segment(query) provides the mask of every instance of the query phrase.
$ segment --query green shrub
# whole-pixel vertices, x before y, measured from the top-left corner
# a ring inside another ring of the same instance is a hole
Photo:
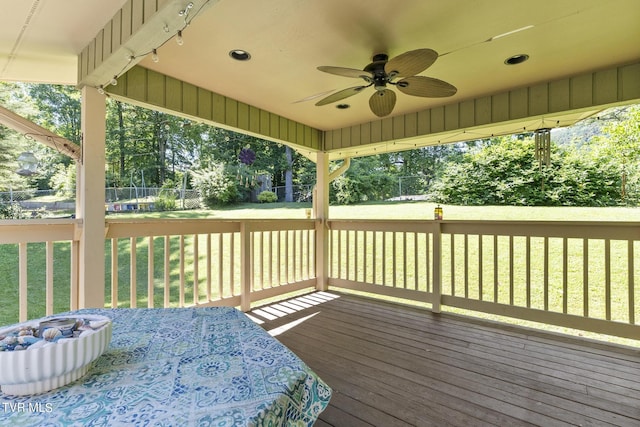
[[[167,191],[161,191],[159,195],[156,199],[154,203],[154,210],[161,211],[171,211],[177,209],[176,199],[175,195]]]
[[[258,200],[262,203],[273,203],[277,201],[277,194],[271,191],[262,191],[258,196]]]
[[[195,188],[199,190],[202,202],[208,208],[233,204],[239,201],[241,196],[235,178],[226,173],[224,163],[213,164],[213,165],[206,169],[194,170],[191,171],[192,177],[192,182]]]
[[[25,210],[19,203],[14,202],[12,203],[0,203],[0,219],[36,219],[45,217],[46,212],[45,207],[41,208],[30,211]]]

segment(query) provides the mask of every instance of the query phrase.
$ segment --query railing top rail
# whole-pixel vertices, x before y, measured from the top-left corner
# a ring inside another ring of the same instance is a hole
[[[78,218],[47,218],[43,219],[0,219],[0,226],[42,226],[66,224],[81,224],[82,220]]]
[[[240,232],[243,223],[247,231],[310,230],[315,228],[314,220],[308,219],[240,219],[236,220],[230,219],[164,219],[142,218],[140,219],[107,219],[105,223],[106,229],[105,238],[112,238],[195,234],[220,233]]]
[[[67,241],[78,240],[78,228],[82,224],[82,220],[78,219],[44,219],[40,220],[0,220],[0,244],[28,243],[35,242],[58,241]]]
[[[640,222],[624,221],[550,221],[540,220],[536,221],[486,220],[406,220],[398,219],[386,220],[330,219],[328,223],[329,228],[333,230],[399,231],[432,232],[438,229],[444,234],[524,236],[571,238],[582,238],[632,240],[640,240]]]
[[[613,221],[609,222],[605,221],[442,221],[441,232],[447,234],[469,234],[474,235],[485,234],[492,235],[573,238],[610,239],[617,240],[640,240],[640,222]]]

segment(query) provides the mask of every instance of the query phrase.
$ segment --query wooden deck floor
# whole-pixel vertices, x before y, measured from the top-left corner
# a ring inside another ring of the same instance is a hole
[[[331,292],[313,294],[254,310],[249,314],[298,355],[333,388],[331,404],[322,414],[316,426],[356,427],[361,426],[529,426],[640,426],[640,350],[599,344],[450,315],[435,315],[430,312],[355,296]]]

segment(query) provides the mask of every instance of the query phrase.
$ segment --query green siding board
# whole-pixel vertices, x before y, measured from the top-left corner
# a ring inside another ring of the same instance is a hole
[[[144,9],[145,3],[140,1],[134,1],[132,4],[132,11],[131,24],[132,34],[135,34],[142,26],[144,22]]]
[[[618,98],[617,96],[618,92],[618,70],[606,70],[594,73],[593,88],[593,100],[596,104],[617,102]]]
[[[300,123],[294,122],[296,126],[296,141],[300,142],[304,141],[305,133],[305,125],[304,125]]]
[[[165,76],[158,73],[152,72],[148,72],[147,77],[148,89],[147,94],[147,98],[148,102],[154,105],[159,106],[165,106]]]
[[[333,138],[331,132],[324,132],[324,149],[325,151],[334,149],[336,148],[333,142]]]
[[[210,91],[205,90],[199,87],[197,90],[198,106],[197,116],[205,120],[212,120],[213,116],[212,95]]]
[[[288,136],[289,136],[288,140],[294,143],[298,143],[297,134],[296,123],[292,121],[287,120],[288,132]]]
[[[221,123],[227,123],[227,114],[226,116],[227,110],[226,99],[224,96],[216,94],[212,94],[212,111],[213,121]]]
[[[351,138],[351,127],[346,127],[341,130],[342,131],[338,130],[340,134],[341,147],[347,147],[355,146],[359,145],[353,142]]]
[[[259,132],[260,134],[269,136],[270,137],[274,137],[271,133],[270,126],[271,123],[270,116],[269,112],[263,110],[259,110],[260,119],[260,123]]]
[[[121,46],[123,42],[122,37],[122,10],[116,13],[112,21],[112,52],[114,52]]]
[[[444,107],[444,120],[445,118],[444,125],[446,130],[452,130],[460,128],[459,119],[459,104],[451,104]]]
[[[251,132],[258,133],[260,132],[260,114],[259,109],[253,106],[250,106],[249,109],[248,113],[249,123],[249,129]]]
[[[460,103],[459,114],[460,125],[462,128],[471,127],[475,125],[475,103],[472,101],[464,101]]]
[[[405,116],[397,116],[392,119],[392,136],[394,139],[403,138],[407,133],[405,122]]]
[[[570,83],[569,79],[565,79],[549,83],[549,112],[556,112],[568,110],[570,109]]]
[[[87,65],[88,47],[85,47],[79,56],[78,63],[79,61],[78,69],[79,67],[79,80],[83,80],[81,79],[88,74],[87,71]]]
[[[105,26],[103,30],[103,56],[102,60],[104,61],[113,51],[112,44],[113,42],[112,37],[113,37],[112,33],[112,29],[113,21],[109,21]]]
[[[120,34],[121,39],[121,43],[125,43],[132,35],[132,1],[128,0],[122,8],[121,11],[122,12],[121,19],[121,36]]]
[[[245,130],[249,130],[249,105],[238,101],[237,106],[237,125],[240,129]]]
[[[371,126],[368,124],[364,124],[360,125],[360,141],[363,142],[370,141],[371,139]]]
[[[100,30],[94,41],[95,47],[94,62],[94,66],[97,66],[102,63],[103,59],[103,49],[104,45],[103,40],[104,34],[104,30]]]
[[[431,110],[426,110],[418,112],[417,118],[418,116],[418,135],[425,135],[431,133]]]
[[[640,64],[634,64],[625,67],[619,72],[621,85],[620,83],[618,98],[620,100],[631,100],[640,98]]]
[[[527,88],[521,88],[509,92],[509,115],[510,119],[522,118],[527,117],[528,113],[528,92]]]
[[[538,115],[545,114],[549,112],[549,89],[547,84],[539,84],[541,85],[532,86],[529,91],[529,113],[532,115]]]
[[[509,93],[501,93],[491,97],[491,121],[495,123],[496,122],[506,121],[509,120]]]
[[[445,117],[444,107],[437,107],[432,109],[431,110],[431,133],[441,132],[445,130]]]
[[[166,101],[166,107],[172,110],[177,111],[182,111],[183,108],[182,103],[182,82],[174,78],[166,77],[165,79]]]
[[[593,74],[588,74],[580,76],[571,79],[571,86],[570,90],[571,98],[571,108],[580,108],[592,106],[593,97],[592,99],[593,91]]]
[[[226,123],[231,126],[238,126],[238,102],[234,100],[229,98],[225,98],[225,109]]]
[[[288,123],[287,119],[283,117],[279,117],[279,129],[280,139],[285,140],[289,140]]]
[[[393,127],[393,119],[391,118],[385,118],[380,121],[381,123],[381,139],[384,140],[390,140],[394,138]]]
[[[343,148],[342,144],[341,133],[339,130],[333,130],[331,131],[327,131],[327,132],[330,136],[331,145],[333,149]]]
[[[417,119],[417,114],[415,113],[410,113],[412,114],[407,114],[405,117],[405,122],[404,124],[405,128],[406,136],[409,137],[417,136],[418,132]]]
[[[362,127],[360,125],[356,125],[351,127],[351,136],[352,144],[356,145],[360,145],[362,144],[362,140],[361,131]]]
[[[146,101],[147,99],[147,75],[146,70],[139,68],[133,68],[127,75],[127,87],[126,92],[128,96],[141,100]]]
[[[194,116],[198,115],[198,106],[197,87],[193,85],[186,83],[182,83],[182,111],[187,114]]]
[[[144,0],[144,14],[143,18],[144,22],[146,22],[156,13],[158,9],[156,0]]]
[[[482,125],[491,123],[491,116],[492,112],[491,107],[491,98],[487,96],[475,100],[475,111],[476,125]]]
[[[280,130],[280,117],[274,114],[270,114],[269,116],[270,128],[270,135],[274,138],[281,139]]]
[[[380,120],[376,120],[378,121],[371,122],[370,125],[371,126],[370,131],[371,132],[370,137],[371,142],[378,142],[382,141],[382,124]]]

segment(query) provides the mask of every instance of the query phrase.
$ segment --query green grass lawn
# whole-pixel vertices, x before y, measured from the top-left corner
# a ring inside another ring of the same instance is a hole
[[[444,205],[444,220],[532,220],[553,221],[576,220],[605,221],[640,221],[640,208],[592,208],[550,207],[477,207]],[[175,212],[126,213],[110,214],[107,218],[206,218],[229,219],[262,218],[306,218],[305,210],[312,206],[308,203],[276,203],[272,204],[245,204],[230,208],[215,210],[198,210]],[[405,201],[401,202],[368,203],[351,206],[330,206],[329,217],[337,219],[417,219],[432,220],[435,204],[421,201]],[[14,323],[17,318],[18,306],[17,245],[0,245],[0,299],[4,303],[0,311],[0,324]],[[45,276],[43,244],[29,244],[29,292],[29,318],[44,316],[44,284]],[[54,282],[55,293],[54,308],[56,312],[68,310],[69,244],[56,242],[54,255],[56,268]],[[129,291],[128,243],[125,238],[119,242],[120,249],[119,272],[120,281],[119,298],[124,307],[128,305]],[[147,253],[146,242],[141,239],[137,251],[138,307],[146,306],[146,261]],[[155,263],[158,288],[155,300],[156,306],[162,306],[162,278],[162,243],[160,238],[155,244],[158,259]],[[110,242],[105,242],[107,256],[106,265],[110,265]],[[178,281],[177,264],[172,267],[172,281]],[[107,295],[109,295],[110,270],[107,266]],[[193,299],[192,294],[187,293],[185,300],[188,305]],[[191,283],[193,272],[187,271],[187,283]],[[173,252],[177,243],[172,240],[171,247]],[[516,295],[516,301],[522,300],[522,295]],[[517,323],[530,326],[526,321]],[[482,316],[502,320],[495,316]]]
[[[605,208],[575,207],[526,207],[504,206],[462,206],[442,205],[445,220],[538,220],[561,221],[579,220],[596,221],[640,221],[640,208],[618,207]],[[208,218],[231,219],[258,218],[305,218],[305,209],[311,208],[311,203],[282,203],[262,204],[246,203],[230,208],[211,210],[198,210],[167,212],[131,213],[110,214],[110,218],[139,218],[143,217],[160,218]],[[396,202],[386,202],[368,203],[346,206],[330,206],[329,218],[342,219],[432,219],[436,204],[422,201],[400,201]]]

